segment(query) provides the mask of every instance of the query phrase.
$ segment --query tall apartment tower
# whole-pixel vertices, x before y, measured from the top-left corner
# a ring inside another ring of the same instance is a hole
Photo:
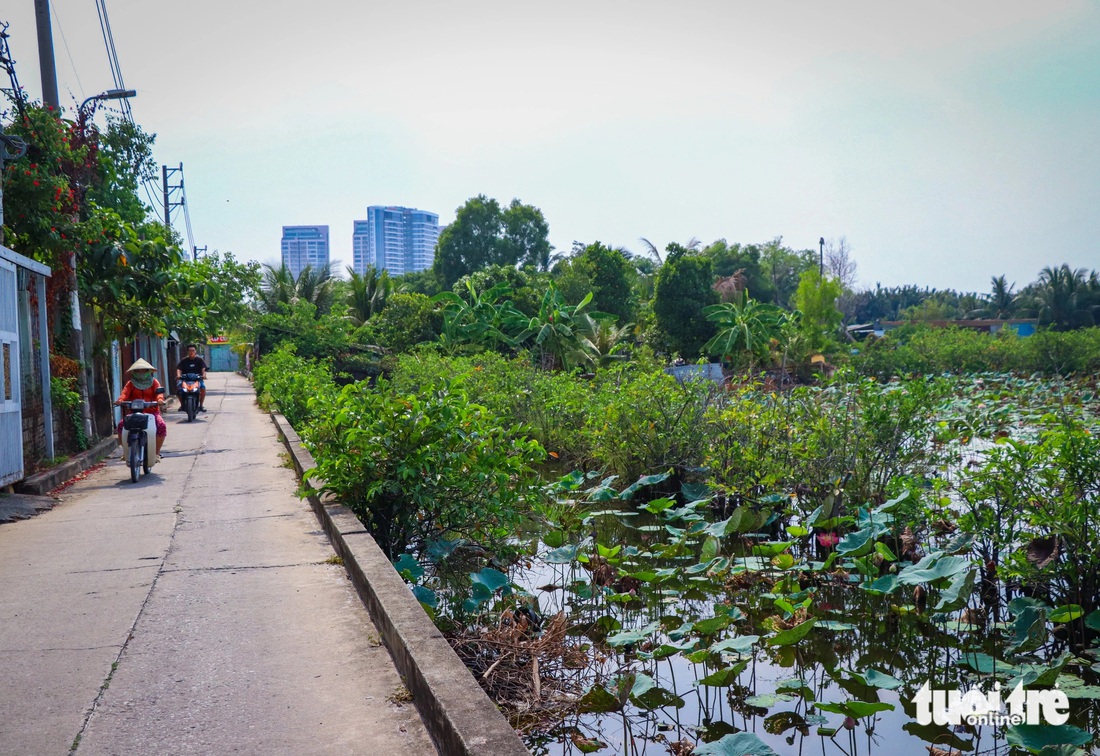
[[[330,262],[329,225],[319,226],[284,226],[281,245],[282,262],[297,278],[307,266],[317,270],[329,267]]]
[[[367,267],[372,265],[379,270],[388,270],[391,276],[424,270],[433,266],[435,247],[439,237],[438,214],[416,209],[400,207],[370,206],[367,219],[354,221],[353,244],[353,268],[360,273],[364,273]]]

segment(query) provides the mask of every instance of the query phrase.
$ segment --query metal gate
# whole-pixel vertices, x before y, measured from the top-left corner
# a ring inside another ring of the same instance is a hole
[[[17,278],[15,264],[0,258],[0,487],[23,479],[23,458],[21,400],[21,382],[18,315],[17,306]]]
[[[230,346],[226,344],[209,345],[209,370],[213,372],[227,371],[232,372],[238,370],[238,355],[232,351]]]

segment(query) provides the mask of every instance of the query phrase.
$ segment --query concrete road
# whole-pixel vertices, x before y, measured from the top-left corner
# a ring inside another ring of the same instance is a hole
[[[333,552],[308,506],[295,496],[297,482],[268,417],[257,408],[250,384],[237,374],[212,373],[208,381],[207,412],[190,424],[183,413],[169,412],[164,459],[136,485],[130,482],[127,467],[116,459],[65,493],[62,504],[32,519],[0,525],[0,754],[119,754],[432,754],[436,752],[412,703],[402,703],[404,687],[371,621],[340,566],[331,563]]]

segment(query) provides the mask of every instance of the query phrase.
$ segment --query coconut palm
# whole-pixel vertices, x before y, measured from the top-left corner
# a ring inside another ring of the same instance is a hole
[[[336,281],[328,267],[316,270],[308,266],[296,277],[285,264],[277,268],[266,264],[259,297],[259,306],[262,311],[270,313],[278,312],[281,306],[291,306],[299,302],[308,302],[314,305],[318,316],[325,314],[330,310],[334,300],[334,288]]]
[[[1015,284],[1008,284],[1005,275],[991,278],[992,289],[988,299],[990,309],[993,317],[1000,319],[1010,318],[1015,309],[1016,297],[1013,291]]]
[[[346,302],[349,309],[347,317],[355,326],[360,326],[383,309],[389,296],[394,293],[394,283],[385,269],[380,274],[374,266],[368,266],[365,272],[360,274],[350,266],[347,269],[349,278]]]
[[[1095,271],[1090,278],[1084,268],[1072,269],[1066,263],[1058,267],[1046,267],[1040,272],[1037,299],[1040,321],[1052,324],[1056,330],[1065,330],[1092,325],[1095,321],[1091,308],[1096,276]]]

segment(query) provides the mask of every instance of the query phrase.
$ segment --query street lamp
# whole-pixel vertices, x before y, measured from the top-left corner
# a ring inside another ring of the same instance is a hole
[[[77,112],[82,114],[90,102],[133,98],[137,94],[135,90],[117,89],[112,89],[88,98],[83,102]]]

